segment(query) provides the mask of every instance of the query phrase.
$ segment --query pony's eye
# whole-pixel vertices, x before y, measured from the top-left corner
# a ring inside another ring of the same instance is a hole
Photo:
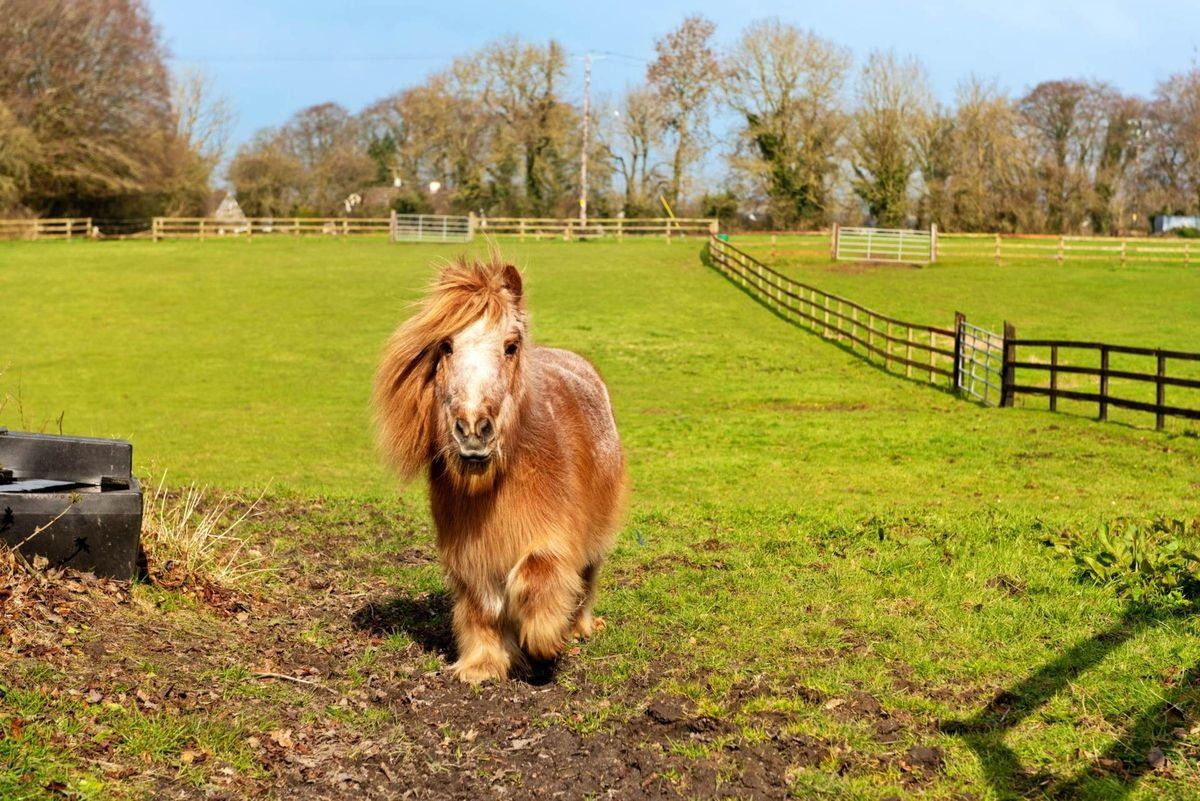
[[[514,342],[507,343],[504,350],[505,356],[510,358],[516,355],[518,348],[518,344],[515,340]]]
[[[440,343],[439,349],[441,354],[445,356],[452,354],[453,350],[451,343],[447,340]]]

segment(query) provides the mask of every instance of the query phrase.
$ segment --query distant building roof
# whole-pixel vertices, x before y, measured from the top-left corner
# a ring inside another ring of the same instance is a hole
[[[216,220],[227,222],[246,222],[247,218],[240,206],[232,194],[227,194],[221,201],[212,216]]]

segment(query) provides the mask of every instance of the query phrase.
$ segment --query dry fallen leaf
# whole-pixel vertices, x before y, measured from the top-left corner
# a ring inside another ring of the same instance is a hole
[[[291,749],[295,747],[295,743],[292,737],[292,729],[277,729],[269,732],[267,736],[281,748]]]
[[[206,752],[189,749],[184,749],[181,754],[180,759],[183,764],[188,765],[203,763],[207,758]]]

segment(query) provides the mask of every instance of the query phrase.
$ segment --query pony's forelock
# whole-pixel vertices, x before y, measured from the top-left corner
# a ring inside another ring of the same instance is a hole
[[[494,250],[487,260],[471,260],[461,257],[443,266],[414,315],[397,330],[386,345],[375,379],[373,398],[380,448],[401,477],[411,478],[428,465],[434,454],[435,426],[433,384],[439,345],[481,318],[499,320],[507,316],[525,325],[524,293],[520,273]]]

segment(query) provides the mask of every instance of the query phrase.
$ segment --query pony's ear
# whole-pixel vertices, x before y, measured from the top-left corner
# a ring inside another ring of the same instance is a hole
[[[513,295],[514,299],[518,302],[522,301],[523,297],[523,280],[521,275],[517,268],[511,264],[505,264],[503,268],[502,279],[504,287]]]

